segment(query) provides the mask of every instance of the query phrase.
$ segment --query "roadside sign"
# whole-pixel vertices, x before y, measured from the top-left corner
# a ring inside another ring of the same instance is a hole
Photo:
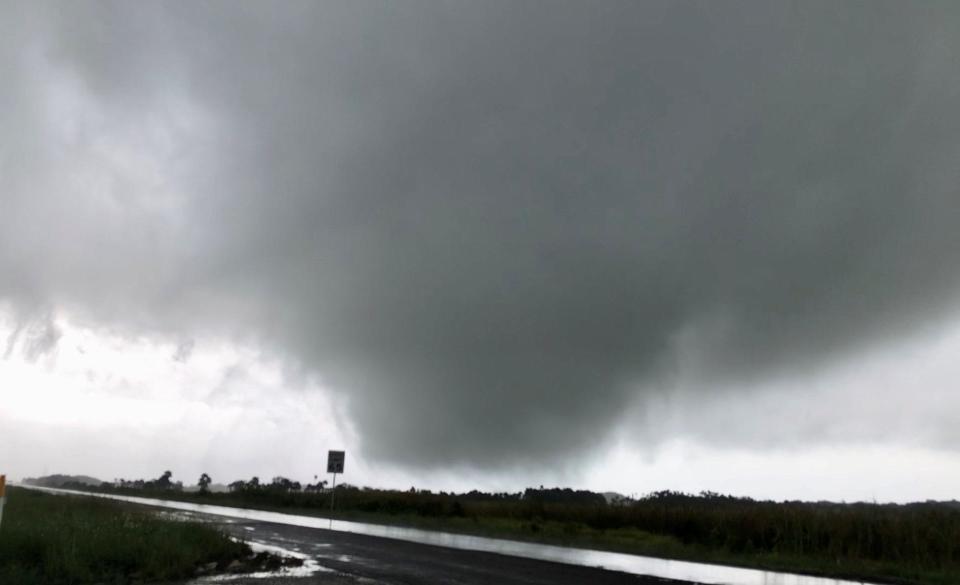
[[[328,452],[327,473],[340,474],[344,473],[345,451],[338,451],[330,450]]]
[[[331,524],[332,522],[332,516],[334,508],[335,495],[336,491],[336,477],[338,473],[342,474],[344,470],[345,455],[344,451],[329,450],[328,453],[327,472],[333,474],[333,480],[332,487],[330,491],[331,495]]]

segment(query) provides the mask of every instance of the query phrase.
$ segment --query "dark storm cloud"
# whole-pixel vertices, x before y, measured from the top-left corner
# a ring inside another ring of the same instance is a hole
[[[186,363],[192,355],[195,345],[195,343],[193,339],[180,342],[177,346],[172,358],[175,362]]]
[[[15,352],[20,352],[28,362],[35,362],[41,357],[55,352],[62,336],[62,332],[53,319],[53,315],[48,312],[41,315],[28,313],[21,315],[12,326],[6,340],[6,347],[2,358],[7,359]]]
[[[952,4],[848,3],[425,3],[74,5],[17,13],[34,34],[4,41],[3,76],[14,81],[3,103],[4,233],[0,235],[0,293],[22,303],[72,306],[94,321],[182,336],[208,329],[274,346],[344,395],[368,454],[402,463],[435,466],[456,462],[489,467],[550,458],[606,439],[633,407],[679,368],[697,369],[701,386],[724,385],[833,361],[871,344],[927,327],[955,305],[960,254],[960,119],[955,114],[960,82],[954,68],[959,13]]]

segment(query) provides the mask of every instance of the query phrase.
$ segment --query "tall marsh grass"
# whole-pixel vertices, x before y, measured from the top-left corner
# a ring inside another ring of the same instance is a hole
[[[212,562],[224,563],[242,556],[248,551],[246,545],[231,540],[220,531],[207,525],[159,518],[149,513],[115,502],[99,499],[45,494],[31,490],[11,488],[0,529],[0,585],[44,584],[49,585],[92,583],[117,584],[135,581],[174,580],[192,576],[199,565]]]

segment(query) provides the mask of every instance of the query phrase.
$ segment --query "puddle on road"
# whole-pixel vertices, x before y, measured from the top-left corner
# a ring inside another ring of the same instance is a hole
[[[184,511],[273,523],[362,534],[459,549],[497,553],[507,555],[618,571],[636,574],[715,585],[855,585],[861,582],[758,570],[608,552],[430,531],[417,529],[328,519],[273,512],[127,496],[37,488],[54,492],[94,496]]]
[[[252,579],[308,577],[320,572],[334,572],[333,569],[320,565],[316,560],[305,554],[278,546],[254,541],[245,541],[255,553],[268,552],[280,556],[301,559],[304,563],[298,567],[285,567],[275,571],[264,571],[249,573],[236,573],[205,576],[188,581],[188,585],[199,585],[211,583],[220,583],[243,579]]]

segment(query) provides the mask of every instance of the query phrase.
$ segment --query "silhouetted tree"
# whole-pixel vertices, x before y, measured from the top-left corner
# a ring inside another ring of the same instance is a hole
[[[209,490],[209,486],[211,483],[211,477],[206,473],[202,473],[198,481],[199,490],[201,494],[206,494]]]
[[[172,479],[172,472],[168,470],[164,471],[160,478],[156,479],[156,486],[162,489],[170,489],[172,486],[171,477]]]

